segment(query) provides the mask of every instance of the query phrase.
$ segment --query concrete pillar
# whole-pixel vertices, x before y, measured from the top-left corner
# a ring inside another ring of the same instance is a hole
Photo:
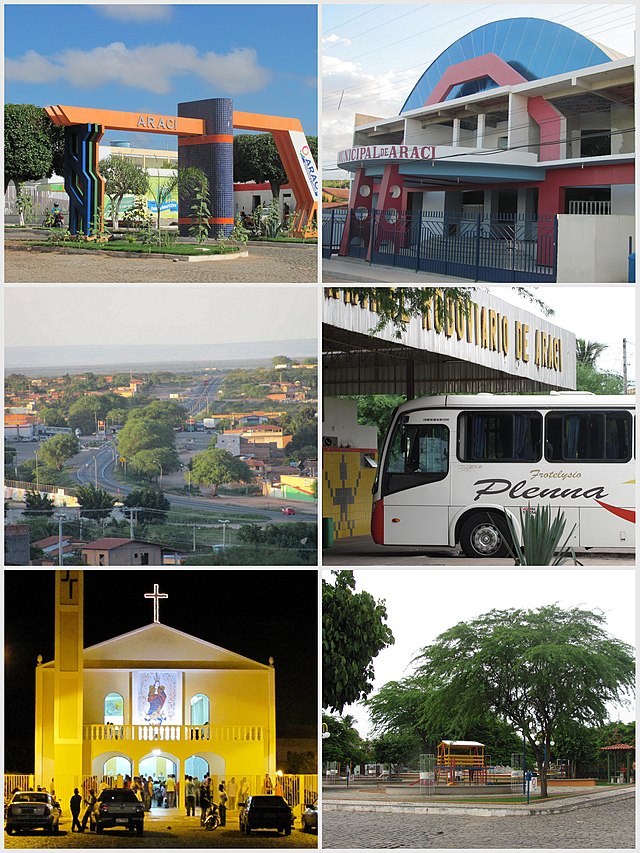
[[[454,118],[453,123],[452,147],[459,147],[460,143],[460,119]]]
[[[480,113],[477,117],[476,142],[476,148],[484,148],[484,140],[486,120],[486,113]]]

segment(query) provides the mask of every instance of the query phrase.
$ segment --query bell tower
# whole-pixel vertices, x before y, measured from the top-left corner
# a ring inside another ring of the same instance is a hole
[[[53,745],[55,782],[58,795],[69,787],[71,791],[81,782],[83,767],[82,761],[83,755],[83,570],[68,569],[55,572],[55,643],[53,704]]]

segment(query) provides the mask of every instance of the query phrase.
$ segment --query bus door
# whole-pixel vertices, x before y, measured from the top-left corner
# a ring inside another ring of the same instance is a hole
[[[385,455],[381,493],[384,500],[384,540],[386,545],[448,545],[448,525],[450,494],[449,461],[453,416],[446,410],[418,411],[402,415],[397,422]]]

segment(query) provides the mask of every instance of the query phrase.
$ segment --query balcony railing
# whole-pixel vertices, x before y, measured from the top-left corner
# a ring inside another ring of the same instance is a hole
[[[569,200],[569,214],[588,215],[611,215],[611,200]]]
[[[234,741],[259,742],[263,740],[263,730],[261,726],[173,725],[168,724],[158,725],[127,725],[105,724],[90,724],[84,726],[84,740],[97,741]]]

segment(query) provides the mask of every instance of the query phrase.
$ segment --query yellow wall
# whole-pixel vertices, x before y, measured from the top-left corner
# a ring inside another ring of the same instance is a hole
[[[377,452],[373,450],[363,450],[348,448],[323,450],[323,515],[334,519],[334,535],[337,540],[370,533],[371,508],[372,504],[371,490],[376,473],[375,469],[364,466],[364,454],[377,460]]]

